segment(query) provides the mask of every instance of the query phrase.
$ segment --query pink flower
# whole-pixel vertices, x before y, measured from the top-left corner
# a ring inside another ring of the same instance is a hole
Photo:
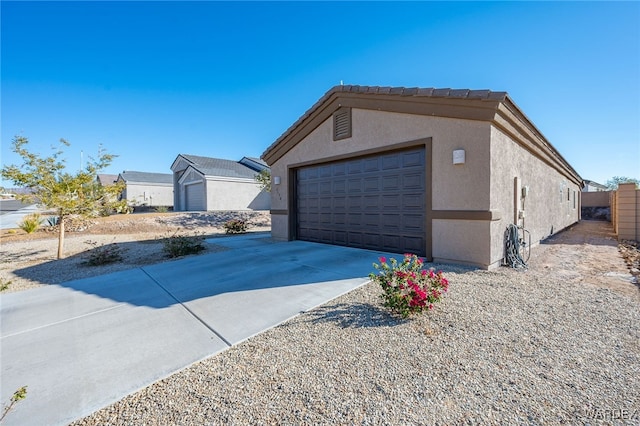
[[[381,263],[386,263],[387,260],[386,257],[380,257],[379,260]]]

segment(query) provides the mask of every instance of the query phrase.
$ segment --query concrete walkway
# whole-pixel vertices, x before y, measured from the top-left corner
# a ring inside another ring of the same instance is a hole
[[[28,395],[5,418],[5,425],[36,425],[64,424],[85,416],[193,363],[222,351],[294,316],[324,303],[367,282],[367,276],[379,255],[394,256],[384,253],[303,242],[274,243],[264,234],[215,239],[215,244],[226,246],[229,250],[71,282],[0,296],[1,400],[3,406],[20,386],[27,385]]]

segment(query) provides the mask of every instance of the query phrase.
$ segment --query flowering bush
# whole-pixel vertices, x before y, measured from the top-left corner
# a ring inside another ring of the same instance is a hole
[[[442,271],[434,272],[433,268],[426,270],[423,266],[423,260],[414,254],[405,254],[401,263],[392,257],[388,263],[385,257],[379,257],[380,264],[372,264],[377,271],[369,275],[372,281],[378,283],[382,288],[383,292],[382,297],[384,306],[390,308],[393,312],[406,318],[413,313],[420,313],[427,309],[433,309],[433,304],[439,301],[444,293],[448,290],[448,280],[443,276]]]

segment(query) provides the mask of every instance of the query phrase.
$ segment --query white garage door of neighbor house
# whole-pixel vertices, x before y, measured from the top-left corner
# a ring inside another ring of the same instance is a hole
[[[204,187],[203,183],[196,183],[196,184],[185,185],[185,205],[187,211],[204,211],[206,210],[205,206]]]
[[[423,256],[426,250],[426,215],[425,192],[426,187],[425,148],[415,148],[410,150],[391,152],[375,155],[304,167],[296,170],[296,226],[297,238],[301,240],[400,253],[413,253]]]

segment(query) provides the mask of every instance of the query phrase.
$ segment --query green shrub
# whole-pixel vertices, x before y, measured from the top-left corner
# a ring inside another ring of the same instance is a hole
[[[243,233],[247,233],[247,224],[244,220],[238,219],[233,219],[228,221],[223,224],[223,228],[225,229],[225,233],[230,234]]]
[[[15,391],[13,395],[10,399],[9,405],[4,406],[2,415],[0,417],[0,424],[9,412],[13,408],[15,404],[22,400],[26,398],[27,394],[27,386],[23,386]]]
[[[166,206],[157,206],[155,209],[156,212],[159,213],[167,213],[169,210],[170,209]]]
[[[204,241],[204,237],[200,235],[191,236],[183,235],[178,235],[177,232],[169,237],[164,239],[163,244],[163,249],[169,259],[198,253],[201,251],[205,250]]]
[[[0,279],[0,292],[7,290],[12,283],[12,281],[7,279],[1,278]]]
[[[124,249],[115,243],[113,243],[106,245],[97,246],[97,242],[89,240],[84,242],[94,247],[88,254],[87,259],[84,263],[90,266],[97,266],[109,264],[122,261],[123,259],[122,252],[123,254]]]
[[[25,217],[19,225],[20,228],[29,234],[35,232],[40,226],[42,222],[42,216],[38,213],[34,213]]]

